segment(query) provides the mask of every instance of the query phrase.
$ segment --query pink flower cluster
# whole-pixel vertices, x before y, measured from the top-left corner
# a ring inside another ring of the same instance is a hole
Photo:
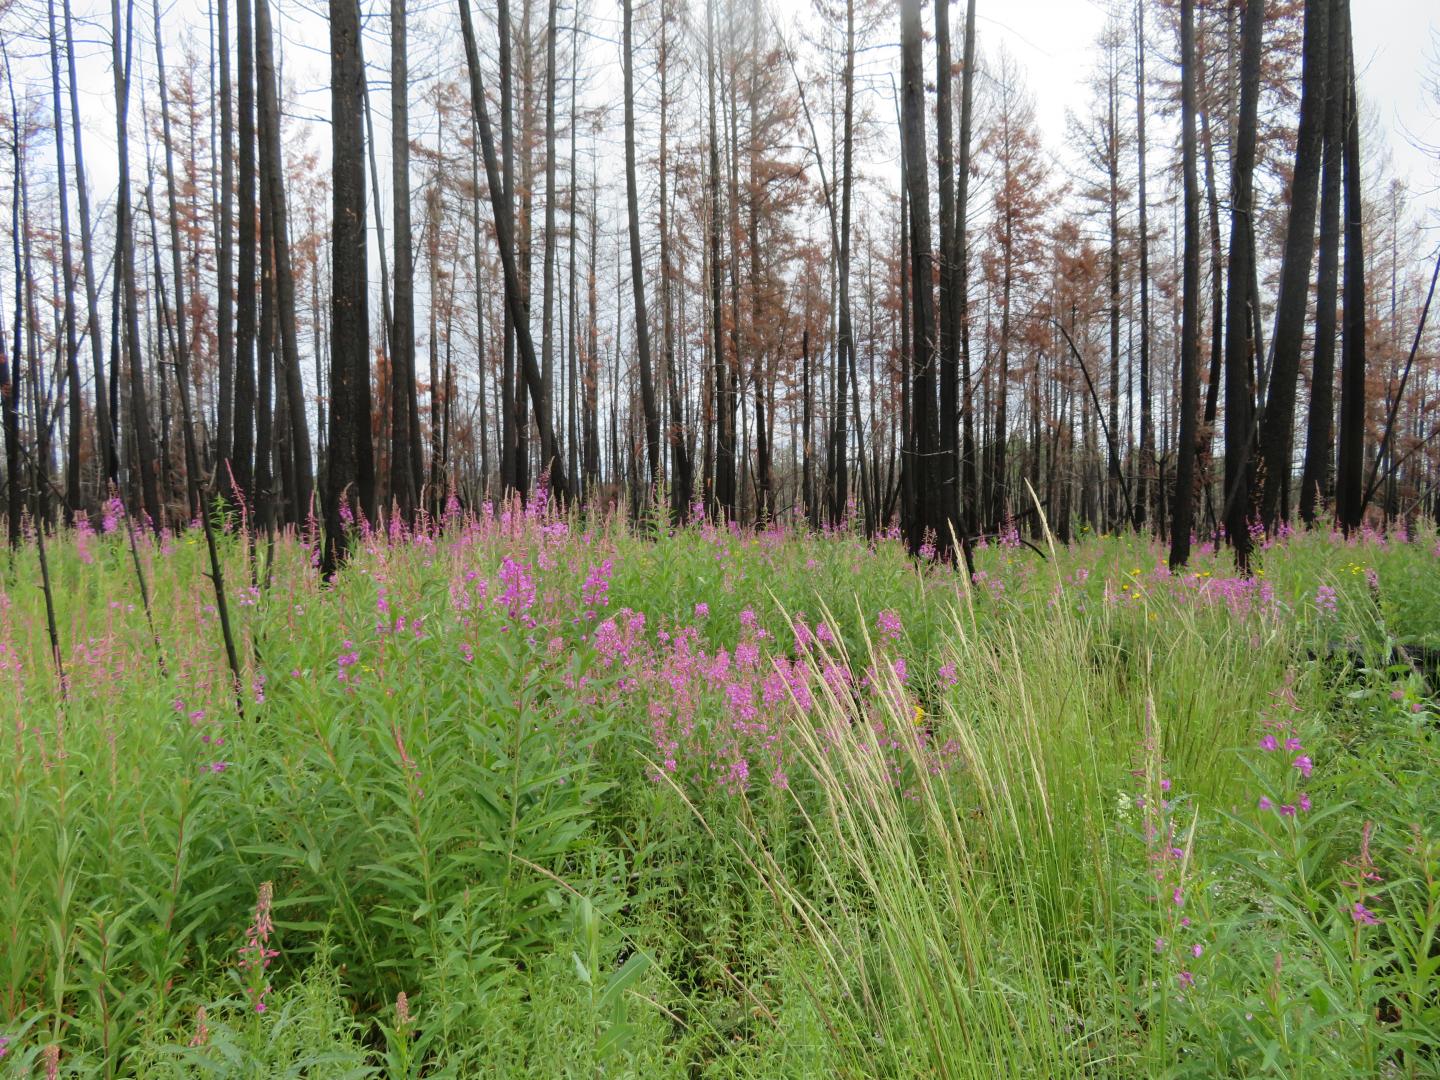
[[[247,980],[253,1008],[256,1013],[264,1013],[268,1007],[265,1000],[272,987],[264,974],[275,957],[279,955],[269,944],[274,929],[272,917],[273,887],[272,882],[263,882],[259,888],[253,921],[246,931],[246,944],[239,949],[240,959],[239,965]]]

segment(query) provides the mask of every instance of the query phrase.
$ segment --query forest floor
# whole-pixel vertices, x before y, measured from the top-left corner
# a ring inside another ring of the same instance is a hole
[[[0,741],[0,1075],[666,1077],[1435,1076],[1440,1068],[1440,543],[1432,529],[1412,538],[1297,534],[1264,547],[1253,579],[1236,576],[1229,554],[1204,545],[1182,575],[1167,572],[1163,547],[1142,537],[1089,537],[1067,548],[1004,542],[979,550],[974,581],[846,532],[633,529],[518,511],[421,533],[366,534],[334,586],[323,586],[303,543],[280,538],[257,587],[240,538],[221,542],[246,681],[237,712],[199,533],[137,540],[149,620],[122,518],[47,543],[66,695],[60,695],[34,543],[5,559],[0,607],[0,683],[11,713]]]

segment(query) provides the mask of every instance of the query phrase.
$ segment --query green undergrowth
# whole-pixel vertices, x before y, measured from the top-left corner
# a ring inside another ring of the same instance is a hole
[[[1067,549],[1002,543],[980,551],[973,583],[946,566],[916,567],[896,541],[691,528],[636,536],[613,524],[515,514],[501,521],[453,522],[436,535],[364,538],[336,583],[322,586],[301,543],[283,538],[255,564],[237,535],[223,538],[232,613],[247,661],[236,707],[198,537],[138,538],[148,613],[124,532],[53,536],[48,545],[65,694],[55,671],[33,545],[5,557],[0,605],[0,678],[9,707],[0,746],[5,808],[0,817],[0,1074],[43,1075],[57,1049],[59,1076],[549,1077],[1434,1076],[1440,1068],[1440,713],[1426,651],[1440,645],[1440,550],[1435,539],[1293,537],[1260,552],[1255,578],[1237,578],[1225,552],[1202,551],[1184,576],[1168,575],[1160,546],[1138,537],[1093,538]]]

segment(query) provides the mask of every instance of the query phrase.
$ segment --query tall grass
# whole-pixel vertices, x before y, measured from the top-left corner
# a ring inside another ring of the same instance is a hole
[[[1336,1070],[1424,1075],[1436,1062],[1437,780],[1434,689],[1389,646],[1432,640],[1440,591],[1434,540],[1294,538],[1264,553],[1259,582],[1234,580],[1219,553],[1172,580],[1156,547],[1136,538],[1092,540],[1043,560],[1013,545],[984,549],[974,584],[853,535],[749,534],[703,526],[636,536],[610,523],[510,511],[431,532],[359,535],[353,565],[322,589],[303,545],[282,537],[253,589],[243,544],[221,544],[245,661],[245,719],[237,717],[196,533],[157,538],[65,533],[48,546],[68,696],[59,694],[33,548],[10,554],[0,572],[0,685],[12,706],[0,746],[5,811],[0,816],[0,1070],[28,1076],[58,1051],[61,1075],[608,1076],[1330,1075]],[[248,963],[262,884],[273,888],[268,966]],[[1300,751],[1262,750],[1267,732],[1300,740]],[[150,587],[153,634],[137,588],[136,561]]]

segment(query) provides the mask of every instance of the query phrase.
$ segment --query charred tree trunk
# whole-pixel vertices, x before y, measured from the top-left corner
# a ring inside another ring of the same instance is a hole
[[[598,262],[598,180],[592,172],[592,194],[590,214],[589,253],[590,260],[587,278],[587,307],[588,311],[583,402],[584,421],[583,488],[587,493],[593,492],[600,480],[601,457],[598,396],[599,364],[597,260]]]
[[[662,481],[660,457],[660,423],[653,380],[649,333],[644,291],[643,262],[640,238],[636,165],[633,77],[632,0],[623,0],[623,65],[627,211],[636,341],[650,487],[654,493]]]
[[[156,471],[157,459],[145,385],[134,260],[133,214],[131,201],[128,134],[131,45],[133,6],[128,4],[123,27],[125,42],[122,49],[120,0],[111,0],[112,56],[116,111],[118,183],[116,201],[117,224],[116,256],[122,284],[126,341],[128,354],[131,421],[139,475],[143,510],[149,516],[151,527],[158,533],[163,525]]]
[[[1108,257],[1109,299],[1109,383],[1107,399],[1108,417],[1107,462],[1108,476],[1105,501],[1107,529],[1116,529],[1122,520],[1121,506],[1122,466],[1120,453],[1119,406],[1121,394],[1120,379],[1121,272],[1120,231],[1120,166],[1118,80],[1112,70],[1107,82],[1107,206],[1109,214],[1110,243]]]
[[[99,315],[98,289],[94,267],[94,255],[89,197],[84,164],[82,129],[79,105],[79,82],[76,71],[76,58],[70,1],[63,0],[63,12],[69,81],[69,94],[72,136],[74,147],[77,208],[80,220],[81,251],[86,291],[88,330],[91,345],[94,380],[93,392],[97,433],[96,447],[101,478],[112,485],[118,484],[119,468],[116,446],[115,417],[108,399],[103,340]]]
[[[549,0],[547,7],[547,23],[545,85],[546,113],[544,166],[546,190],[543,234],[542,299],[542,347],[541,351],[542,407],[554,425],[556,415],[554,405],[554,349],[556,246],[556,68],[558,0]]]
[[[1277,307],[1273,360],[1260,432],[1261,516],[1268,530],[1289,516],[1288,491],[1293,445],[1295,403],[1309,292],[1317,202],[1323,147],[1330,0],[1306,0],[1305,12],[1301,101],[1288,225]]]
[[[283,386],[288,414],[291,462],[286,486],[290,494],[291,522],[301,526],[309,516],[313,481],[313,464],[298,345],[294,280],[290,249],[276,72],[273,57],[273,38],[269,14],[269,0],[256,0],[257,68],[261,124],[261,155],[263,196],[271,211],[277,327],[281,361],[276,386]],[[368,358],[367,354],[366,423],[368,432]]]
[[[840,220],[836,259],[836,288],[838,308],[834,379],[833,434],[830,451],[831,524],[838,526],[843,522],[847,509],[849,488],[848,473],[849,447],[847,385],[853,372],[854,338],[850,298],[851,215],[853,184],[855,23],[854,0],[846,0],[845,63],[842,79],[843,85],[841,165],[838,181],[840,190]],[[871,528],[867,514],[867,531]]]
[[[680,521],[688,514],[693,490],[693,468],[685,437],[682,406],[682,390],[678,376],[673,319],[672,278],[669,206],[668,146],[670,10],[662,1],[659,32],[660,116],[659,174],[660,281],[663,354],[669,402],[667,435],[671,464],[671,512],[675,520]]]
[[[330,579],[347,552],[346,522],[342,514],[342,505],[353,516],[374,514],[375,484],[370,403],[368,305],[362,83],[364,77],[358,44],[360,31],[358,6],[351,0],[330,0],[333,202],[331,408],[324,514],[326,531],[322,572]]]
[[[471,103],[479,126],[489,188],[491,192],[497,242],[504,270],[506,301],[516,329],[517,350],[530,395],[541,440],[542,467],[549,470],[550,488],[563,501],[569,498],[569,488],[549,417],[542,408],[542,388],[539,368],[524,309],[514,245],[514,234],[509,205],[504,201],[479,62],[478,49],[468,0],[459,0],[459,4],[471,91]]]
[[[720,169],[717,115],[715,40],[718,31],[714,0],[707,0],[707,76],[708,98],[708,188],[709,194],[710,302],[712,322],[712,347],[714,366],[714,404],[716,429],[714,502],[716,516],[722,521],[734,519],[736,498],[735,441],[733,399],[728,380],[728,366],[725,358],[722,289]]]
[[[1254,273],[1253,174],[1256,151],[1261,52],[1264,23],[1264,0],[1247,0],[1242,27],[1242,42],[1240,108],[1235,155],[1232,165],[1230,257],[1227,280],[1225,352],[1225,494],[1223,521],[1240,570],[1248,571],[1252,545],[1249,531],[1254,473],[1252,454],[1254,449],[1255,397],[1254,372],[1257,343],[1253,330],[1253,277]]]
[[[978,523],[979,491],[973,423],[971,342],[969,322],[969,291],[968,210],[975,65],[975,0],[967,1],[961,99],[960,138],[956,210],[956,325],[960,340],[960,380],[962,500],[960,511],[965,542],[976,533]]]
[[[57,185],[60,218],[65,364],[68,392],[69,415],[66,470],[65,520],[71,524],[81,509],[80,472],[82,421],[82,407],[78,357],[75,296],[75,276],[71,248],[65,154],[64,125],[60,81],[60,72],[54,0],[47,0],[48,31],[51,65],[52,111],[56,150]]]
[[[1326,0],[1329,6],[1327,67],[1325,82],[1325,107],[1321,171],[1315,337],[1311,392],[1299,506],[1300,515],[1305,524],[1314,526],[1320,505],[1332,498],[1334,481],[1334,373],[1340,252],[1343,154],[1349,86],[1346,76],[1348,27],[1341,21],[1345,14],[1342,0]]]
[[[175,305],[174,326],[174,358],[177,382],[181,377],[181,372],[189,370],[188,360],[190,346],[185,294],[169,104],[159,6],[156,2],[152,8],[154,16],[155,44],[166,182],[169,236]],[[190,515],[205,514],[200,495],[203,487],[196,478],[187,477],[187,490],[193,494]],[[157,282],[160,280],[160,254],[157,240],[155,254]],[[186,440],[193,440],[193,432],[186,430],[181,435]],[[190,466],[190,457],[186,455],[187,471]],[[154,215],[151,205],[152,232]],[[182,424],[187,423],[182,410]],[[198,454],[195,458],[198,467]]]
[[[1363,233],[1363,202],[1360,172],[1359,115],[1349,1],[1341,0],[1341,19],[1345,47],[1347,100],[1343,147],[1344,232],[1343,310],[1340,417],[1336,497],[1336,517],[1347,536],[1360,526],[1364,513],[1363,474],[1366,387],[1365,264]]]
[[[6,511],[8,541],[12,550],[19,550],[23,535],[24,504],[26,489],[22,468],[22,452],[19,410],[21,387],[19,374],[21,369],[20,354],[22,344],[21,319],[17,316],[14,355],[8,352],[5,346],[2,314],[0,314],[0,418],[3,422],[7,498]],[[15,239],[18,248],[19,215],[12,216],[12,226],[17,235]],[[20,289],[17,257],[17,298]],[[14,144],[17,157],[19,143],[17,139]],[[14,194],[18,200],[18,184]],[[17,302],[17,313],[21,310]]]
[[[958,512],[960,472],[958,434],[959,348],[955,295],[958,248],[956,241],[952,99],[953,77],[950,46],[948,0],[935,0],[935,16],[938,166],[937,170],[940,259],[938,310],[939,394],[938,453],[934,468],[938,496],[936,549],[942,554],[950,553],[953,536],[964,532]]]
[[[393,291],[389,397],[390,427],[389,492],[403,521],[411,522],[417,508],[422,475],[420,432],[412,429],[412,419],[419,412],[415,364],[414,259],[410,202],[410,153],[408,117],[407,0],[391,0],[391,135],[394,243]]]
[[[233,287],[234,201],[234,117],[231,73],[228,0],[218,0],[217,17],[219,65],[220,143],[219,239],[216,270],[217,307],[218,391],[215,489],[222,491],[229,489],[226,474],[232,452],[233,438],[235,358]]]
[[[232,462],[230,467],[239,499],[252,501],[255,442],[257,301],[256,288],[257,262],[257,189],[255,111],[255,89],[252,0],[237,0],[238,114],[236,125],[238,142],[237,167],[237,286],[235,340],[235,376]]]
[[[1188,564],[1195,504],[1195,464],[1197,444],[1198,388],[1199,254],[1199,197],[1197,173],[1195,120],[1196,106],[1195,79],[1194,0],[1181,0],[1180,17],[1182,104],[1182,162],[1184,197],[1184,226],[1180,352],[1180,414],[1176,453],[1177,463],[1169,565],[1172,571]]]
[[[1136,5],[1137,64],[1136,87],[1137,109],[1137,152],[1138,174],[1137,183],[1140,316],[1139,362],[1140,400],[1140,462],[1138,488],[1134,509],[1134,526],[1138,531],[1145,525],[1155,454],[1150,379],[1150,293],[1146,144],[1145,79],[1145,50],[1144,0]]]
[[[925,111],[920,0],[901,0],[902,107],[902,142],[909,207],[908,224],[912,318],[909,352],[911,359],[911,444],[906,469],[914,479],[904,524],[910,553],[917,555],[932,533],[937,536],[941,523],[936,514],[938,494],[934,465],[938,448],[938,429],[935,400],[934,324],[931,279],[931,240],[928,181],[928,154],[925,141]]]

